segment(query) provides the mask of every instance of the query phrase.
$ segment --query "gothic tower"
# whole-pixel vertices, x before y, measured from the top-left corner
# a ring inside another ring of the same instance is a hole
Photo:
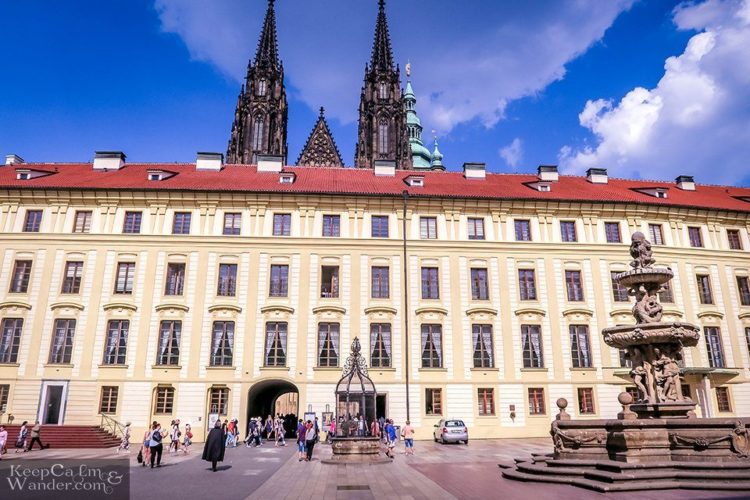
[[[257,155],[281,155],[286,163],[287,158],[287,117],[288,111],[284,83],[283,66],[278,56],[278,51],[274,5],[274,0],[269,0],[263,28],[254,60],[249,62],[245,83],[242,87],[238,99],[227,154],[227,164],[257,164]]]
[[[385,10],[385,0],[379,0],[379,9],[372,52],[371,61],[365,68],[364,84],[361,93],[359,112],[358,138],[355,155],[355,165],[359,168],[374,168],[374,160],[395,160],[398,169],[412,169],[412,159],[407,130],[406,115],[403,97],[401,93],[400,70],[394,63]]]

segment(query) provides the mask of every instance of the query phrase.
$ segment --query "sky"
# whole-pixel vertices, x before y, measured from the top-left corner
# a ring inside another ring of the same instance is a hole
[[[402,67],[409,61],[426,145],[432,148],[433,130],[449,170],[460,170],[464,162],[484,162],[491,172],[535,172],[538,165],[558,164],[562,173],[581,175],[590,167],[605,168],[615,177],[672,180],[679,175],[693,175],[699,183],[750,186],[750,0],[657,1],[639,0],[387,0],[386,7],[395,58]],[[0,154],[15,153],[34,163],[90,161],[95,150],[122,150],[132,162],[193,162],[197,151],[226,151],[236,100],[249,58],[253,57],[268,0],[25,0],[0,0],[0,18],[5,28],[0,44]],[[289,105],[289,164],[295,162],[322,105],[346,165],[353,164],[358,104],[365,64],[370,58],[377,7],[377,0],[277,0],[279,52],[284,64]]]

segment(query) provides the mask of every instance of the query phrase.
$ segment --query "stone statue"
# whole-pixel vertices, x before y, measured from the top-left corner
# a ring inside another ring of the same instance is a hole
[[[635,232],[632,236],[632,242],[630,248],[630,254],[633,259],[630,265],[635,269],[646,268],[650,267],[655,261],[652,257],[651,245],[642,232]]]
[[[659,398],[659,402],[678,401],[682,400],[681,394],[679,369],[679,365],[669,356],[659,348],[654,348],[654,354],[655,360],[653,364],[656,376],[657,387],[660,393]]]
[[[633,309],[633,314],[638,324],[645,323],[656,323],[661,321],[663,308],[658,301],[658,287],[647,288],[643,283],[638,288],[634,288],[636,300]]]

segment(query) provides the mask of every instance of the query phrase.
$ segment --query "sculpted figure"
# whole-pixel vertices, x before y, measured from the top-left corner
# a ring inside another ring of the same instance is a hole
[[[636,301],[633,308],[633,313],[637,323],[653,323],[661,321],[663,307],[658,301],[658,296],[652,291],[647,290],[644,285],[641,285],[635,293],[636,297]]]
[[[651,244],[650,243],[642,232],[635,232],[632,236],[632,240],[630,248],[630,254],[633,259],[631,265],[634,269],[650,267],[655,262],[652,256]]]
[[[657,384],[660,389],[660,401],[676,401],[680,400],[677,384],[679,383],[679,367],[676,362],[665,353],[658,348],[654,348],[654,352],[656,359],[654,363],[654,368],[657,373]]]

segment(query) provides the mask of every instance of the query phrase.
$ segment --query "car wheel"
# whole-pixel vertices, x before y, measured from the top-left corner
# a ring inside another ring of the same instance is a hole
[[[436,442],[438,442],[438,438],[433,435],[434,442],[438,443]]]
[[[469,444],[469,440],[467,438],[465,441],[465,445],[468,445]]]

